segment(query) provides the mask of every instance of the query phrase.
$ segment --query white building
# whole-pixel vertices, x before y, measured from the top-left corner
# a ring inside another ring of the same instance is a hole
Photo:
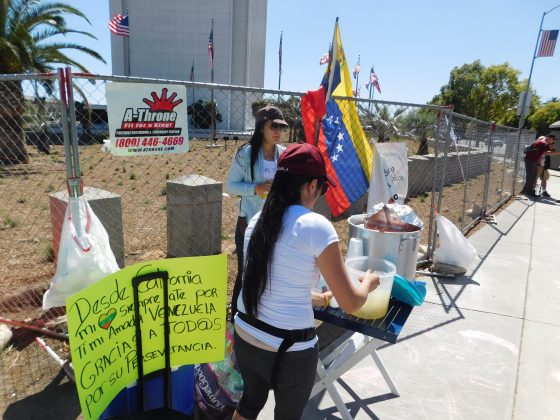
[[[214,82],[219,84],[264,87],[267,0],[110,0],[110,17],[120,13],[124,15],[128,9],[130,32],[128,51],[129,50],[130,76],[149,77],[177,80],[188,80],[194,58],[194,80],[198,82],[211,82],[211,75],[208,46],[212,18],[214,18]],[[215,93],[215,99],[224,120],[217,128],[240,130],[245,130],[246,110],[250,105],[236,95],[222,90]],[[125,75],[124,37],[111,35],[112,72],[116,75]],[[203,98],[194,98],[208,100],[205,94]]]

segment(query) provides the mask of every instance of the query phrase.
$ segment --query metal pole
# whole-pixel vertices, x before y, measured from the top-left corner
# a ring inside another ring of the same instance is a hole
[[[211,98],[210,102],[211,110],[211,145],[215,144],[216,129],[215,124],[215,118],[216,118],[215,114],[214,95],[214,91],[211,87]],[[211,63],[211,83],[214,84],[214,53],[215,49],[213,44],[213,50],[212,55],[213,55]],[[211,22],[211,32],[213,37],[214,18],[212,18]],[[212,38],[212,42],[214,45],[214,41]]]
[[[446,171],[448,156],[449,148],[449,144],[451,139],[452,119],[453,114],[453,110],[451,108],[447,111],[448,113],[448,123],[445,140],[444,149],[443,163],[441,181],[439,194],[438,201],[438,211],[442,211],[441,210],[443,195],[443,191],[445,184],[445,179]]]
[[[464,184],[463,204],[461,226],[461,231],[463,231],[466,205],[467,198],[468,182],[470,175],[470,158],[471,146],[472,138],[469,136],[467,151],[466,174],[464,178],[464,180],[465,186]]]
[[[453,111],[451,107],[446,113],[448,113],[446,134],[445,137],[443,164],[441,174],[441,180],[439,189],[438,202],[437,206],[438,212],[441,212],[441,208],[443,196],[443,191],[445,183],[445,177],[448,155],[452,124],[452,117]],[[432,244],[432,249],[429,255],[431,256],[433,253],[433,247],[435,247],[436,241],[436,237],[437,227],[432,232],[433,236],[431,246]],[[438,161],[439,161],[439,157],[437,153],[435,155],[436,164],[434,166],[434,172]],[[433,213],[434,210],[432,205],[431,213],[430,218],[430,223],[432,223]],[[434,200],[434,195],[432,195],[432,204]],[[435,180],[435,173],[434,178]]]
[[[499,204],[501,204],[503,200],[503,191],[505,179],[506,170],[507,162],[506,160],[507,156],[506,149],[507,151],[507,140],[509,136],[506,136],[506,140],[504,140],[504,149],[503,166],[501,183],[500,190]],[[508,129],[508,133],[509,135],[509,131]]]
[[[356,75],[356,78],[355,97],[359,97],[359,74],[360,58],[360,54],[358,57],[358,64],[357,62],[358,67],[358,71]]]
[[[74,173],[73,164],[73,159],[69,129],[66,87],[64,69],[60,68],[56,71],[58,72],[60,96],[60,104],[61,124],[65,151],[66,173],[67,180],[71,179]],[[69,187],[69,196],[72,192]]]
[[[491,173],[491,168],[493,152],[493,135],[496,125],[496,124],[493,120],[491,123],[489,136],[487,142],[487,151],[488,155],[486,175],[484,185],[483,197],[482,208],[483,210],[482,217],[486,216],[488,196],[489,181]]]
[[[282,66],[282,39],[283,31],[281,31],[280,41],[279,52],[279,71],[278,90],[282,89],[281,88],[281,84]]]
[[[123,36],[123,45],[125,62],[124,64],[125,76],[130,76],[131,72],[130,65],[130,61],[129,36]],[[128,16],[129,30],[130,32],[130,23],[129,10],[130,9],[126,8],[125,16]]]
[[[437,111],[434,148],[434,157],[433,176],[431,201],[429,222],[428,235],[428,245],[427,259],[431,258],[433,254],[433,250],[432,237],[436,237],[433,232],[435,230],[434,225],[434,210],[436,187],[436,177],[437,173],[436,169],[438,157],[439,143],[439,135],[441,116],[441,111]]]
[[[331,95],[332,91],[332,84],[334,76],[335,68],[334,69],[335,63],[338,59],[337,55],[339,47],[337,37],[338,21],[339,17],[336,17],[334,33],[333,32],[332,50],[332,54],[330,54],[328,66],[329,72],[328,86],[326,94],[326,102],[328,101]]]
[[[514,171],[515,177],[517,174],[519,159],[519,155],[521,136],[521,130],[525,122],[525,108],[527,100],[530,87],[530,83],[538,46],[539,41],[542,31],[542,26],[546,15],[559,7],[560,7],[560,3],[558,5],[547,11],[543,13],[540,24],[534,51],[531,64],[529,76],[527,83],[527,87],[523,99],[521,109],[521,113],[518,125],[518,131],[517,150]],[[512,191],[512,195],[515,195],[515,182]]]
[[[374,71],[374,66],[372,65],[370,72],[369,88],[369,92],[368,99],[372,100],[374,95],[373,86],[371,82],[371,75]],[[371,102],[368,105],[368,109],[370,113],[371,111],[372,104]]]
[[[69,182],[74,190],[74,194],[73,197],[78,197],[83,195],[81,174],[79,161],[78,140],[76,126],[76,119],[75,104],[73,94],[72,78],[70,69],[68,66],[65,70],[65,79],[67,92],[68,108],[68,119],[70,126],[69,128],[70,132],[71,146],[73,158],[73,177]]]

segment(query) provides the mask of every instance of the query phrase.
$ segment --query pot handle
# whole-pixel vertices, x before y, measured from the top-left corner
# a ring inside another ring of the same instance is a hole
[[[416,251],[417,243],[418,245],[419,238],[415,237],[406,237],[406,238],[401,236],[400,238],[399,247],[399,251],[402,251],[403,243],[404,242],[409,240],[413,240],[414,241],[412,247],[413,245],[413,251]]]

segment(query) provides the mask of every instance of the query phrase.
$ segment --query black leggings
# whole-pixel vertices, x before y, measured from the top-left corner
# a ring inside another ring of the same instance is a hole
[[[274,390],[275,406],[275,414],[274,418],[283,420],[300,419],[314,384],[318,355],[318,344],[312,348],[300,351],[291,351],[283,354]],[[234,337],[234,344],[235,354],[244,383],[243,395],[238,404],[237,409],[240,415],[249,419],[256,419],[268,399],[269,392],[272,388],[270,380],[272,371],[276,356],[276,352],[264,350],[248,343],[241,338],[236,333]]]
[[[246,217],[238,217],[235,234],[235,240],[237,257],[238,265],[238,270],[232,294],[231,311],[231,322],[233,323],[234,316],[237,312],[237,303],[238,297],[240,293],[242,285],[242,279],[244,259],[244,254],[243,250],[244,242],[244,237],[245,231],[247,227],[247,221]]]

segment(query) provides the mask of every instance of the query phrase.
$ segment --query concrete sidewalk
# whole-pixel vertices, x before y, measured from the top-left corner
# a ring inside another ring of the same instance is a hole
[[[414,309],[397,344],[380,347],[379,354],[400,391],[400,398],[392,395],[371,358],[367,358],[343,375],[336,386],[355,419],[486,419],[547,420],[560,419],[560,204],[549,198],[536,201],[515,200],[497,216],[498,225],[486,225],[469,238],[481,257],[470,269],[466,276],[454,280],[426,278],[428,291],[424,304]],[[308,402],[303,419],[335,419],[341,417],[328,393],[324,392]],[[552,171],[548,190],[553,197],[560,198],[560,173]],[[274,400],[272,394],[259,419],[273,419]]]

